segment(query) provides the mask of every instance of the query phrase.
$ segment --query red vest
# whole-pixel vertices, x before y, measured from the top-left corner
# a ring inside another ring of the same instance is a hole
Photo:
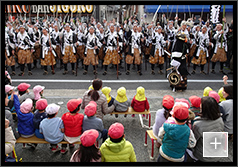
[[[77,137],[81,135],[82,133],[82,127],[84,115],[80,113],[78,113],[75,115],[71,115],[70,112],[68,112],[64,114],[63,115],[61,119],[63,120],[65,132],[65,135],[69,137]]]

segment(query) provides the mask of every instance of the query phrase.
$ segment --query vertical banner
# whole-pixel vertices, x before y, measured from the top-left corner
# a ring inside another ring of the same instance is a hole
[[[220,7],[222,6],[218,5],[211,5],[210,12],[211,10],[210,14],[210,18],[211,22],[215,24],[219,22],[219,17]]]

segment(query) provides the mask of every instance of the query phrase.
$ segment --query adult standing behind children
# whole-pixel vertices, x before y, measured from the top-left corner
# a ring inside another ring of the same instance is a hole
[[[82,100],[82,104],[81,108],[83,109],[88,105],[90,101],[95,101],[97,104],[97,108],[96,117],[97,117],[103,120],[103,116],[112,112],[114,109],[115,108],[113,104],[111,107],[108,107],[108,105],[106,97],[100,90],[102,87],[102,81],[99,79],[95,79],[92,84],[93,88],[93,90],[89,90],[84,93]]]
[[[192,129],[194,133],[197,143],[193,150],[193,154],[199,161],[210,162],[215,162],[219,160],[221,158],[217,157],[203,157],[203,132],[222,132],[224,128],[224,124],[220,115],[220,110],[219,112],[218,104],[214,98],[210,97],[203,97],[201,100],[201,111],[200,115],[202,116],[197,117],[194,119],[194,123]]]

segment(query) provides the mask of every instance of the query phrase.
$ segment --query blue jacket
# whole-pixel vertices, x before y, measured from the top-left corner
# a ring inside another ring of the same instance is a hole
[[[20,110],[20,103],[18,98],[17,95],[14,95],[14,104],[15,110],[17,114],[18,120],[18,130],[20,134],[26,135],[30,135],[34,134],[35,130],[33,122],[33,117],[34,117],[33,113],[30,112],[30,113],[23,114]]]
[[[162,143],[162,149],[163,153],[170,157],[174,158],[178,158],[176,159],[183,157],[185,153],[185,151],[188,145],[190,133],[190,129],[189,128],[186,124],[182,125],[166,123],[163,125],[165,133],[164,136]]]

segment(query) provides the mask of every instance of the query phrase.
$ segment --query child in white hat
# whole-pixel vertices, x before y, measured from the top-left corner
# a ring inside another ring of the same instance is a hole
[[[64,138],[64,125],[62,120],[61,119],[61,118],[55,116],[57,115],[60,108],[60,106],[55,104],[56,103],[51,103],[53,104],[49,104],[46,108],[45,111],[47,114],[48,118],[41,121],[39,129],[39,132],[43,134],[46,141],[49,142],[52,148],[51,149],[52,152],[56,152],[60,150],[57,144],[63,140]],[[64,154],[67,152],[67,148],[66,150],[67,144],[62,144],[62,146],[61,153]]]

